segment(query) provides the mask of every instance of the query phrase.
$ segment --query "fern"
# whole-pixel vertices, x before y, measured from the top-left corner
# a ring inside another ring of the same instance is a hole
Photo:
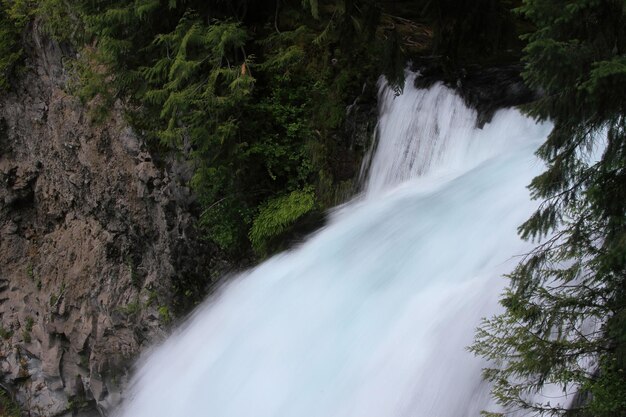
[[[280,2],[279,8],[274,1],[254,5],[256,15],[242,11],[253,6],[250,0],[239,2],[242,8],[235,10],[230,2],[138,0],[97,2],[82,0],[40,0],[73,22],[78,17],[86,45],[72,66],[70,88],[87,103],[97,104],[100,119],[116,100],[122,99],[134,109],[129,115],[136,129],[160,150],[178,152],[193,160],[196,171],[192,185],[204,213],[200,223],[207,237],[228,253],[249,257],[253,222],[256,243],[276,237],[260,226],[272,207],[282,219],[276,225],[276,233],[283,233],[319,199],[328,204],[333,183],[330,152],[334,149],[346,107],[362,90],[367,74],[379,75],[373,64],[380,55],[367,35],[376,29],[376,2],[372,0]],[[339,66],[332,62],[335,56],[345,58],[351,65]],[[293,203],[291,221],[286,208]],[[284,212],[272,203],[286,204]],[[63,9],[59,6],[67,1],[71,8]]]
[[[15,1],[1,0],[0,5],[0,91],[9,89],[11,80],[19,71],[21,61],[23,56],[23,52],[21,42],[21,34],[26,24],[31,17],[32,11],[27,7],[29,3],[22,1]]]
[[[318,0],[303,0],[302,5],[303,3],[303,8],[304,7],[310,11],[312,16],[316,19],[319,19],[319,5]]]
[[[160,0],[135,0],[135,8],[134,12],[140,19],[144,20],[153,13],[157,11],[160,6]]]
[[[296,222],[300,218],[314,209],[315,205],[315,196],[311,189],[295,190],[289,194],[272,199],[267,202],[260,208],[258,216],[254,220],[249,236],[255,251],[260,254],[264,254],[267,249],[268,242],[281,234]]]

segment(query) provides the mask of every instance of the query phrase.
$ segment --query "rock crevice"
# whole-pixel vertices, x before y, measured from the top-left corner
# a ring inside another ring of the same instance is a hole
[[[98,410],[103,414],[119,402],[129,368],[142,347],[164,336],[169,318],[163,315],[170,307],[176,281],[200,274],[209,269],[210,249],[199,238],[195,230],[194,201],[186,183],[184,164],[171,158],[169,163],[156,165],[148,149],[124,121],[121,105],[111,109],[109,118],[102,124],[91,123],[83,105],[64,90],[67,75],[61,62],[67,51],[40,35],[36,27],[30,30],[28,70],[13,92],[0,96],[0,367],[3,386],[34,416],[76,415],[79,410]]]

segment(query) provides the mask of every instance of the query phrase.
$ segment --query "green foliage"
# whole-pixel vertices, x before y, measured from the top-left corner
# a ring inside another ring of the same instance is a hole
[[[132,317],[137,315],[141,310],[142,304],[137,300],[134,301],[130,302],[124,306],[120,307],[118,310],[123,314],[129,317]]]
[[[12,400],[6,392],[2,389],[0,389],[0,416],[5,417],[19,417],[22,415],[19,407],[16,402]]]
[[[29,344],[32,340],[31,333],[25,329],[22,332],[22,338],[24,342],[25,343]]]
[[[303,216],[313,210],[315,206],[315,197],[312,189],[294,191],[287,195],[274,198],[263,204],[260,208],[258,216],[254,219],[252,227],[250,231],[250,239],[256,252],[262,254],[266,253],[268,242],[282,233]]]
[[[164,305],[158,308],[158,311],[160,319],[163,323],[168,324],[171,322],[171,315],[168,307]]]
[[[35,14],[36,8],[34,1],[30,0],[2,0],[2,9],[5,14],[19,30],[22,30],[31,19],[34,14]]]
[[[29,263],[26,270],[27,275],[31,280],[35,280],[34,266],[33,265]]]
[[[25,330],[29,332],[32,331],[33,325],[34,325],[34,321],[33,317],[29,316],[25,318]]]
[[[11,80],[18,69],[19,63],[22,57],[21,37],[21,33],[25,24],[25,20],[21,6],[22,2],[14,2],[7,0],[0,1],[0,91],[9,89]]]
[[[314,151],[324,147],[314,144],[326,140],[332,130],[340,128],[347,106],[363,86],[363,75],[355,76],[355,68],[362,68],[363,74],[372,74],[366,60],[373,60],[372,50],[365,53],[368,44],[358,45],[372,36],[375,24],[367,26],[374,14],[372,2],[363,2],[361,6],[312,2],[306,7],[314,16],[312,21],[300,8],[288,3],[281,8],[280,17],[273,12],[266,17],[274,20],[274,27],[251,33],[245,21],[224,16],[207,21],[198,10],[186,5],[173,13],[180,16],[171,30],[161,30],[149,43],[147,37],[136,53],[146,55],[145,65],[120,67],[124,58],[108,43],[102,52],[105,61],[118,66],[115,77],[127,71],[140,76],[132,94],[143,103],[143,115],[137,118],[141,129],[152,133],[162,146],[174,149],[197,161],[197,168],[191,183],[203,208],[200,224],[208,237],[230,256],[245,256],[250,245],[248,239],[254,218],[261,204],[275,197],[308,187],[315,190],[319,181],[318,172],[328,172],[327,161]],[[123,28],[137,17],[131,8],[126,7],[89,19],[93,27],[98,27],[100,40],[117,32],[115,21]],[[345,47],[355,51],[340,61],[342,45],[347,39],[354,41]],[[143,12],[141,19],[150,22],[149,12],[156,6],[152,4]],[[333,54],[341,65],[334,69],[331,62]],[[277,31],[278,19],[284,23]],[[212,15],[221,15],[219,7]],[[115,40],[111,45],[123,45]]]
[[[65,0],[39,0],[34,13],[42,20],[44,32],[57,41],[73,42],[78,43],[83,41],[85,36],[84,29],[83,18],[80,7]]]
[[[100,54],[93,49],[85,46],[77,59],[71,60],[67,63],[68,71],[70,76],[66,85],[67,91],[80,99],[83,104],[87,106],[89,115],[92,121],[96,123],[100,123],[105,121],[109,115],[109,111],[113,106],[116,99],[119,94],[119,91],[115,83],[111,83],[111,77],[102,65],[98,64]]]
[[[188,160],[195,167],[191,182],[201,215],[198,225],[207,240],[221,251],[221,256],[236,260],[268,255],[280,246],[270,242],[288,234],[310,210],[323,210],[336,201],[332,192],[337,148],[351,153],[349,140],[342,131],[347,109],[363,91],[365,85],[372,87],[383,69],[400,86],[405,62],[393,49],[401,47],[381,38],[381,3],[373,0],[303,0],[173,1],[147,0],[126,1],[48,0],[3,0],[8,4],[26,5],[23,22],[37,16],[47,34],[58,41],[73,44],[77,51],[76,59],[67,59],[68,80],[66,88],[85,103],[94,122],[107,121],[109,109],[122,104],[134,129],[142,134],[152,149]],[[270,202],[299,203],[290,214],[287,208],[270,210]],[[134,265],[128,264],[133,285],[138,285]],[[190,283],[176,287],[181,296],[189,292]],[[283,217],[268,223],[270,213]],[[53,294],[49,304],[56,305],[59,296]],[[6,49],[19,45],[18,36]],[[194,294],[207,283],[199,283]],[[7,19],[17,22],[12,13]],[[275,224],[274,232],[266,227]]]
[[[515,42],[515,25],[511,9],[514,1],[510,0],[416,0],[417,5],[422,10],[422,14],[431,22],[433,30],[433,50],[436,54],[441,55],[441,64],[456,67],[468,61],[483,61],[501,53]]]
[[[623,364],[618,364],[618,358],[614,356],[604,356],[600,362],[598,372],[595,378],[582,386],[581,388],[583,392],[591,392],[593,396],[588,404],[589,414],[596,416],[618,416],[623,415],[623,410],[626,410],[626,388]]]
[[[86,409],[89,407],[89,401],[85,398],[84,394],[80,395],[74,396],[68,401],[67,407],[67,411],[72,412],[73,414],[77,413],[81,410]]]
[[[42,22],[42,26],[49,35],[60,41],[75,40],[82,39],[82,23],[80,14],[66,0],[0,0],[0,90],[8,90],[12,79],[19,75],[24,54],[22,37],[25,29],[30,22],[37,18]]]
[[[598,417],[626,415],[624,396],[626,360],[626,164],[626,68],[623,63],[626,50],[626,4],[619,1],[602,1],[526,0],[518,10],[536,25],[537,30],[527,35],[525,78],[531,86],[545,90],[543,98],[529,106],[528,112],[536,118],[553,120],[555,127],[537,154],[547,163],[547,170],[532,181],[530,188],[534,197],[543,200],[541,207],[519,230],[524,238],[544,241],[510,274],[511,286],[502,299],[506,312],[485,322],[478,332],[473,350],[500,365],[486,371],[486,376],[495,383],[494,394],[502,405],[525,408],[544,415],[562,415],[566,413],[564,404],[530,403],[528,394],[539,391],[547,384],[556,384],[569,393],[578,392],[585,400],[573,406],[575,412]]]
[[[7,340],[11,338],[13,334],[13,332],[4,328],[5,327],[0,326],[0,338]]]
[[[158,297],[158,292],[154,290],[150,290],[148,294],[148,297],[145,303],[145,307],[149,307],[150,306],[157,301]]]

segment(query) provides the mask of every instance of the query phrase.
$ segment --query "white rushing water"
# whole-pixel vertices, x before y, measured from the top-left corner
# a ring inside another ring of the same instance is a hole
[[[328,225],[296,249],[278,256],[235,278],[202,305],[184,325],[140,363],[128,399],[117,415],[124,417],[451,417],[478,416],[481,409],[497,410],[481,377],[482,360],[465,351],[481,318],[498,311],[498,296],[505,283],[502,274],[510,271],[529,246],[518,238],[515,230],[535,208],[525,187],[543,168],[532,154],[549,132],[550,126],[535,124],[514,110],[502,110],[481,130],[474,128],[476,116],[450,89],[437,85],[428,90],[416,90],[409,76],[403,95],[396,98],[388,88],[381,87],[379,138],[366,185],[366,195],[337,211]]]

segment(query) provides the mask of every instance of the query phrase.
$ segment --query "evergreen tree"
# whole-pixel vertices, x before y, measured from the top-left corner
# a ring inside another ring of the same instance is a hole
[[[527,37],[525,77],[530,86],[543,91],[543,97],[527,108],[529,114],[540,120],[551,119],[555,127],[537,154],[547,163],[547,170],[531,182],[530,189],[534,198],[543,200],[540,208],[520,229],[521,237],[541,241],[540,245],[522,261],[510,276],[511,283],[502,300],[506,312],[485,322],[478,331],[473,351],[493,361],[494,367],[485,371],[487,378],[494,382],[494,396],[509,409],[524,408],[543,415],[626,416],[626,3],[621,0],[526,0],[518,10],[537,27]],[[563,397],[546,399],[532,396],[550,384],[562,388]]]
[[[268,241],[280,242],[301,222],[333,203],[333,181],[330,159],[349,104],[360,94],[367,79],[372,86],[382,67],[381,44],[375,35],[379,25],[380,8],[375,0],[291,0],[277,1],[223,0],[209,1],[139,0],[132,2],[113,0],[95,2],[75,0],[84,22],[87,45],[75,66],[81,76],[75,91],[87,101],[97,97],[95,110],[107,110],[119,98],[135,109],[130,116],[136,129],[142,131],[154,146],[180,153],[193,160],[196,170],[191,183],[200,202],[202,215],[199,223],[210,240],[231,257],[249,256],[251,248],[258,255],[270,254],[280,247]],[[270,212],[281,213],[280,227],[266,223]],[[97,119],[106,117],[106,111],[96,111]]]
[[[469,62],[485,61],[499,55],[515,41],[515,24],[511,10],[513,0],[414,0],[433,31],[433,53],[439,55],[441,64],[452,70],[456,69],[460,66]]]
[[[7,0],[0,0],[0,91],[9,89],[11,81],[18,69],[23,54],[21,42],[22,32],[28,21],[29,10],[26,3],[19,1],[15,2]]]

